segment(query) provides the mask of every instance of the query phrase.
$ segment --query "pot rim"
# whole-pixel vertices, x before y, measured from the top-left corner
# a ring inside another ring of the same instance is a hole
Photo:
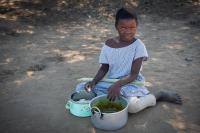
[[[122,112],[125,110],[127,110],[128,106],[128,104],[129,104],[127,99],[125,97],[121,96],[120,97],[125,100],[127,104],[125,108],[120,111],[111,113],[100,112],[100,113],[105,114],[114,114]],[[92,108],[91,103],[94,102],[92,101],[100,97],[104,97],[108,95],[106,94],[103,95],[101,95],[94,98],[89,102],[89,106],[91,110]],[[99,107],[93,106],[94,107],[98,108]],[[98,111],[94,111],[97,113],[98,113]]]
[[[73,92],[73,93],[71,93],[68,99],[68,101],[71,101],[72,103],[81,104],[89,104],[92,99],[90,100],[80,101],[82,102],[78,101],[71,100],[73,99],[71,98],[74,93],[76,93],[77,92]]]

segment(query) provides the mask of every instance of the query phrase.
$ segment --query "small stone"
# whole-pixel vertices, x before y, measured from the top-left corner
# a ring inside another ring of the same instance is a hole
[[[193,61],[193,59],[191,58],[186,57],[185,60],[188,61]]]

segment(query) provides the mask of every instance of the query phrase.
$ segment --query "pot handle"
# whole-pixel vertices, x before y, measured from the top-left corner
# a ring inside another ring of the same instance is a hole
[[[103,114],[98,107],[92,107],[91,110],[93,116],[96,112],[96,110],[99,116],[101,120],[102,118],[103,120]]]
[[[65,104],[66,109],[70,110],[68,109],[70,109],[71,101],[68,101],[66,105]]]

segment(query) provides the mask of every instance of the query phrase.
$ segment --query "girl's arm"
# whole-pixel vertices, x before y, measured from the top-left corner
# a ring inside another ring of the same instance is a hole
[[[85,90],[87,91],[91,91],[100,80],[105,76],[109,69],[109,65],[107,64],[102,64],[98,71],[96,75],[93,79],[93,80],[86,83],[85,86]]]
[[[133,61],[131,70],[131,74],[125,78],[122,79],[116,82],[116,84],[120,85],[118,86],[123,86],[135,80],[136,80],[137,77],[140,71],[141,65],[142,65],[143,57],[139,58],[134,61]]]
[[[105,76],[109,69],[109,64],[102,64],[98,71],[96,75],[92,81],[92,82],[96,84],[102,79],[103,79],[104,75]]]
[[[139,58],[134,61],[133,61],[131,70],[131,74],[127,77],[118,81],[109,88],[108,92],[108,96],[107,96],[109,100],[114,101],[116,97],[120,95],[120,91],[122,86],[126,85],[131,82],[135,80],[136,80],[136,79],[138,75],[142,64],[143,58],[142,56],[141,58]]]

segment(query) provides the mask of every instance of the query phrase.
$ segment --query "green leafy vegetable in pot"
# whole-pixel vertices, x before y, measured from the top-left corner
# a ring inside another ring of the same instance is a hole
[[[106,99],[101,99],[103,100],[100,100],[93,105],[97,107],[98,107],[102,113],[111,113],[118,112],[124,109],[125,108],[120,102],[116,102],[110,101]]]

